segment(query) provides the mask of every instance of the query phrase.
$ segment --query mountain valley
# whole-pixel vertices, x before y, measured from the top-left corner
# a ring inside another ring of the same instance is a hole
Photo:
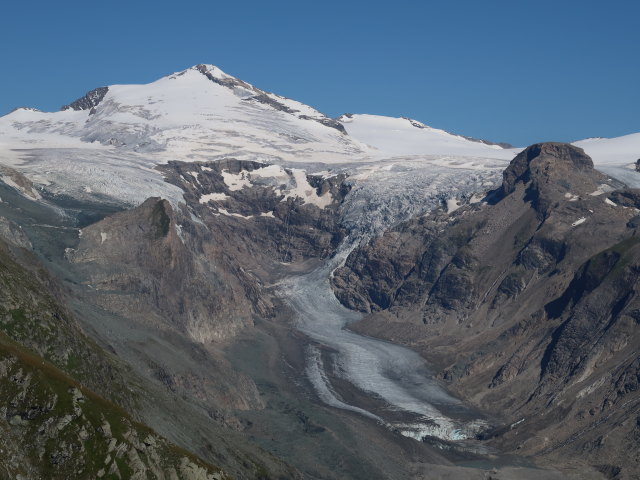
[[[636,292],[640,285],[640,174],[634,168],[640,153],[640,133],[613,139],[589,139],[571,144],[546,142],[521,149],[444,132],[412,119],[349,114],[333,119],[304,104],[261,90],[210,65],[198,65],[148,84],[100,87],[53,113],[20,108],[0,119],[0,393],[2,397],[0,472],[8,478],[273,479],[297,478],[412,479],[631,479],[640,477],[640,310]]]

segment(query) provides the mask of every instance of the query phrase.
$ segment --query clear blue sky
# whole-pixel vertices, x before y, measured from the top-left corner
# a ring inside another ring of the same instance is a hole
[[[117,83],[145,83],[198,63],[210,63],[261,88],[305,102],[334,117],[345,112],[412,117],[430,125],[467,135],[522,145],[549,140],[568,141],[593,136],[616,136],[640,131],[640,1],[630,1],[515,1],[366,1],[334,0],[260,1],[123,1],[93,2],[71,0],[47,1],[4,1],[0,29],[2,81],[0,92],[0,115],[20,105],[55,110],[94,87]]]

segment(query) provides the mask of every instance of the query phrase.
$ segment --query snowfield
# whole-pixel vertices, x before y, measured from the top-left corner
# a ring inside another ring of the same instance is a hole
[[[343,124],[350,136],[373,148],[378,155],[385,157],[392,155],[451,155],[496,158],[510,160],[514,157],[514,151],[495,145],[489,145],[469,140],[442,130],[433,128],[414,120],[406,118],[396,118],[372,115],[342,115],[338,120]]]

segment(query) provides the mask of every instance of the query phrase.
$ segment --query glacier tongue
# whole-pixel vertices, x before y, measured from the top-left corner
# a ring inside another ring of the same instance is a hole
[[[482,419],[452,418],[441,411],[453,408],[468,415],[461,403],[450,395],[433,379],[425,362],[418,354],[406,348],[357,334],[346,329],[349,324],[361,318],[362,314],[349,310],[340,304],[330,287],[329,278],[333,269],[340,265],[355,245],[410,217],[445,205],[448,198],[471,198],[474,193],[488,190],[499,182],[504,165],[502,161],[463,157],[396,158],[394,162],[355,167],[352,171],[353,187],[342,207],[342,222],[351,232],[338,254],[321,268],[307,274],[291,277],[281,284],[281,295],[296,314],[297,328],[318,344],[328,348],[329,354],[323,355],[318,347],[308,346],[307,374],[321,400],[331,406],[360,413],[378,421],[406,436],[420,440],[427,436],[454,442],[471,438],[488,425]],[[387,419],[384,411],[372,411],[363,406],[346,402],[331,384],[332,375],[340,377],[368,395],[383,402],[393,411],[407,413],[411,419],[398,420],[395,413]]]
[[[329,348],[332,352],[333,361],[338,368],[338,375],[368,395],[381,400],[393,410],[410,414],[412,421],[400,421],[385,417],[384,412],[375,413],[363,407],[345,402],[332,385],[326,362],[316,346],[307,347],[307,366],[306,373],[320,399],[329,406],[355,412],[373,419],[406,436],[420,440],[427,436],[453,441],[471,438],[488,425],[481,419],[470,421],[453,419],[442,413],[440,406],[461,407],[460,402],[451,396],[432,378],[424,361],[418,354],[406,348],[354,333],[345,329],[350,323],[361,318],[361,314],[347,309],[340,304],[333,294],[328,279],[330,272],[340,261],[343,252],[323,267],[305,275],[291,277],[281,284],[281,295],[296,314],[297,328],[318,344]]]

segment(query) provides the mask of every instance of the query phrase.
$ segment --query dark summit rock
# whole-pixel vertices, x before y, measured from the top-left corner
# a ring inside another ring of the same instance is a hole
[[[612,192],[609,196],[610,200],[619,205],[626,207],[636,208],[640,207],[640,189],[628,189],[622,189]]]
[[[108,87],[99,87],[90,91],[84,96],[67,105],[62,106],[61,109],[62,111],[72,109],[77,111],[84,110],[91,110],[97,106],[104,98],[108,92]]]
[[[601,185],[609,182],[605,176],[594,169],[592,160],[579,148],[569,144],[559,143],[543,143],[530,146],[514,158],[503,174],[502,194],[506,196],[515,192],[520,184],[524,185],[526,189],[526,199],[534,207],[539,218],[543,218],[551,212],[552,208],[571,198],[573,202],[593,195]]]
[[[337,130],[346,135],[347,134],[346,130],[342,124],[336,120],[327,117],[323,118],[316,118],[310,117],[306,115],[300,115],[299,117],[300,119],[313,120],[323,125]]]
[[[195,69],[211,81],[220,85],[229,88],[240,87],[254,92],[259,93],[260,91],[251,85],[241,80],[237,79],[233,77],[221,78],[216,77],[210,73],[207,66],[203,64],[195,65]]]
[[[256,101],[263,104],[268,105],[277,110],[292,114],[299,112],[291,108],[274,99],[263,93],[257,95],[243,99],[243,100],[248,101]]]
[[[515,157],[504,172],[502,188],[503,194],[507,195],[515,191],[515,187],[518,182],[526,183],[542,176],[548,176],[552,174],[560,174],[567,170],[589,171],[593,170],[593,163],[591,159],[582,149],[566,143],[553,143],[549,142],[531,145]]]

